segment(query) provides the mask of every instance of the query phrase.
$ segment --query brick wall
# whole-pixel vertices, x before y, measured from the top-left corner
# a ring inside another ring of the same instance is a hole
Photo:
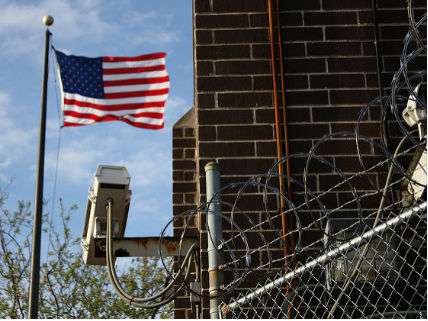
[[[174,213],[205,200],[203,166],[213,158],[218,161],[222,175],[222,184],[244,180],[254,175],[264,173],[274,164],[276,155],[272,93],[272,82],[266,7],[266,0],[194,0],[195,115],[194,121],[195,139],[186,128],[174,131]],[[361,108],[378,95],[376,75],[376,59],[374,51],[371,0],[291,0],[280,2],[280,17],[282,29],[290,153],[307,152],[319,138],[326,134],[344,130],[352,130]],[[385,88],[389,86],[393,72],[397,69],[404,36],[408,29],[406,2],[399,0],[378,0],[378,17],[383,70],[382,79]],[[349,141],[337,139],[322,146],[318,154],[328,156],[337,166],[349,173],[354,172],[358,162],[355,149]],[[328,168],[316,166],[311,171],[310,182],[312,189],[322,191],[338,179]],[[361,127],[361,133],[372,138],[379,138],[379,110],[373,109],[368,114]],[[251,207],[246,213],[257,222],[263,219],[262,202],[253,201],[261,194],[257,191],[249,191],[247,201],[252,200]],[[200,224],[203,266],[202,270],[204,292],[208,289],[207,280],[204,225]],[[339,192],[327,196],[326,202],[333,208],[349,197],[349,193]],[[297,178],[301,177],[304,165],[304,159],[292,162],[292,174]],[[425,12],[426,1],[415,1],[417,17]],[[369,146],[362,147],[367,159],[375,159],[374,152]],[[195,175],[190,184],[183,175],[188,169]],[[188,316],[181,307],[176,306],[176,317]],[[361,190],[371,189],[366,181],[358,185]],[[374,173],[372,178],[379,183],[383,180],[383,176]],[[301,195],[297,189],[293,196],[297,203]],[[204,302],[203,316],[207,317],[207,303]],[[271,210],[275,212],[277,204],[272,204]],[[225,199],[232,199],[234,195],[225,195]],[[192,168],[181,168],[185,163]],[[195,147],[197,156],[192,156]]]
[[[173,199],[174,213],[178,214],[192,208],[195,203],[196,191],[196,173],[195,152],[196,142],[194,130],[194,109],[192,108],[174,125],[173,132]]]
[[[177,216],[173,223],[173,233],[177,236],[181,235],[186,225],[186,236],[199,238],[199,234],[196,227],[195,223],[188,220],[191,217],[184,217],[178,214],[195,208],[197,195],[196,172],[196,158],[195,149],[196,145],[195,130],[195,114],[193,106],[173,127],[173,215]],[[182,291],[178,297],[174,301],[174,306],[175,318],[195,318],[194,312],[190,309],[189,296],[186,291]]]

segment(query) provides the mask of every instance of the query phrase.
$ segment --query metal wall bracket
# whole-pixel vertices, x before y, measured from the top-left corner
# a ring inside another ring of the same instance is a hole
[[[188,238],[166,237],[161,238],[159,237],[125,237],[123,238],[117,238],[113,239],[113,249],[115,257],[160,257],[161,254],[163,257],[180,256],[185,256],[191,245],[195,243],[195,239]],[[94,238],[95,250],[95,258],[99,259],[97,265],[106,265],[105,257],[106,255],[106,237],[98,237]]]

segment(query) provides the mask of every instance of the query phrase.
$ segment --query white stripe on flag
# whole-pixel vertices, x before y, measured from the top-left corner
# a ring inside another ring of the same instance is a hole
[[[104,81],[109,80],[115,80],[134,79],[139,78],[144,79],[162,77],[168,76],[168,74],[166,70],[161,70],[163,71],[144,72],[134,73],[124,74],[104,75],[103,74],[103,79]]]
[[[140,97],[126,98],[104,99],[102,99],[87,97],[76,94],[64,93],[64,98],[67,99],[80,101],[100,105],[108,105],[127,104],[138,103],[155,102],[159,102],[167,100],[168,94],[149,96]]]
[[[162,125],[164,121],[163,119],[152,118],[148,117],[135,117],[130,115],[126,115],[122,117],[125,118],[134,122],[149,124],[158,125]]]
[[[169,81],[166,81],[162,83],[147,84],[145,85],[136,85],[116,86],[105,86],[104,88],[104,92],[107,93],[128,92],[139,91],[152,90],[169,88]]]
[[[158,58],[160,59],[147,60],[139,61],[135,61],[115,62],[104,62],[102,63],[103,69],[120,68],[141,67],[147,67],[152,66],[165,65],[165,58]]]

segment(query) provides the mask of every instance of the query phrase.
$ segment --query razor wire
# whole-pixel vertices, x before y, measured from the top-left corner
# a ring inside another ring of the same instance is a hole
[[[296,245],[290,258],[284,257],[247,270],[243,275],[249,275],[257,270],[269,269],[273,263],[283,263],[284,267],[275,273],[266,273],[270,278],[253,286],[246,285],[224,301],[220,308],[223,317],[240,318],[380,318],[388,317],[427,318],[426,220],[426,133],[420,133],[419,137],[403,122],[402,111],[410,97],[426,112],[426,95],[414,91],[417,85],[426,82],[426,69],[410,72],[409,67],[417,58],[426,55],[426,42],[421,41],[419,29],[426,26],[426,14],[415,24],[412,12],[409,8],[410,30],[405,37],[399,70],[395,73],[391,85],[391,95],[387,97],[378,97],[361,110],[353,133],[343,132],[326,135],[313,146],[308,154],[303,176],[304,199],[299,205],[293,204],[287,198],[288,214],[295,220],[296,230],[288,232],[284,237],[294,237]],[[401,133],[395,152],[391,154],[382,140],[376,141],[360,134],[361,123],[371,108],[380,105],[390,106],[394,121]],[[328,141],[337,138],[354,138],[361,170],[348,176],[333,162],[317,155],[317,150]],[[329,167],[338,177],[339,182],[326,191],[314,192],[308,188],[309,167],[313,160]],[[337,196],[337,207],[324,204],[323,197],[345,185],[348,193],[352,195],[348,201],[343,201]],[[410,177],[411,172],[407,169],[411,155],[416,163],[412,169],[422,166],[425,176],[425,184],[421,185]],[[369,150],[381,158],[370,167],[362,151],[364,145],[370,145]],[[372,190],[360,192],[354,178],[364,178]],[[303,245],[301,240],[308,237],[308,231],[318,232],[312,243]],[[383,171],[388,173],[384,182],[379,176],[369,174]],[[255,250],[267,249],[274,244],[274,240]],[[410,193],[418,189],[425,189],[423,196]],[[367,207],[377,207],[377,210],[367,213]],[[377,201],[370,206],[370,199],[377,196]],[[349,206],[353,207],[345,214],[340,212]],[[305,215],[311,217],[306,224],[302,219]],[[409,201],[403,191],[410,192]]]
[[[290,154],[279,161],[265,173],[241,182],[230,183],[222,187],[218,195],[221,199],[224,238],[216,250],[224,258],[220,269],[226,278],[218,296],[223,303],[219,307],[224,318],[294,318],[426,317],[427,306],[426,247],[426,185],[413,179],[409,167],[426,169],[426,134],[418,135],[418,130],[409,128],[402,119],[402,112],[411,96],[426,113],[426,92],[414,90],[419,83],[426,83],[426,70],[415,70],[413,65],[417,58],[426,55],[426,42],[421,38],[420,29],[426,26],[426,14],[416,23],[410,0],[408,9],[410,30],[404,39],[399,68],[392,78],[390,95],[375,98],[360,111],[353,131],[344,131],[328,134],[316,141],[307,153]],[[155,306],[169,302],[185,293],[198,297],[209,298],[208,289],[198,291],[190,286],[191,280],[201,281],[199,253],[207,249],[191,248],[195,253],[184,253],[179,246],[178,255],[172,264],[167,263],[161,250],[166,231],[172,226],[181,241],[202,226],[202,238],[211,238],[211,233],[204,221],[211,199],[197,207],[173,216],[160,232],[159,255],[169,281],[152,300],[140,299],[145,303]],[[395,126],[394,152],[385,145],[386,137],[368,137],[362,134],[362,124],[369,114],[375,113],[381,106],[388,108],[392,119],[382,119],[383,126]],[[288,160],[301,165],[301,173],[292,177],[282,176],[294,186],[293,200],[281,193],[278,187],[278,165]],[[355,157],[341,162],[323,150],[325,145],[340,142],[353,147]],[[283,236],[279,230],[284,216],[293,224]],[[285,201],[286,210],[280,211],[278,207],[280,197]],[[284,254],[284,248],[290,239],[295,246]],[[195,260],[195,268],[191,271],[191,260]],[[128,298],[131,303],[139,300]]]

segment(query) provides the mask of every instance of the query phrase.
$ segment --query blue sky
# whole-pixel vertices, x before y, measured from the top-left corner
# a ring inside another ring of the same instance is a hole
[[[43,41],[44,28],[41,22],[42,16],[48,13],[54,16],[55,22],[52,28],[54,46],[61,51],[86,56],[99,56],[106,55],[119,56],[136,55],[160,51],[168,52],[167,66],[171,79],[171,89],[166,110],[166,128],[159,131],[138,129],[121,122],[104,123],[76,128],[65,128],[61,130],[61,139],[54,215],[58,210],[58,198],[62,197],[66,205],[77,204],[79,208],[72,220],[72,231],[77,237],[81,232],[88,189],[91,183],[97,164],[110,164],[126,166],[131,176],[131,188],[133,193],[126,234],[131,236],[158,235],[162,227],[172,216],[172,148],[171,127],[193,104],[192,32],[191,1],[156,1],[57,0],[29,1],[0,1],[0,88],[0,136],[0,187],[4,188],[10,182],[8,207],[13,208],[19,199],[34,201],[35,163],[38,137]],[[57,87],[54,79],[51,63],[49,85],[44,199],[48,202],[44,211],[51,211],[59,129],[59,102],[56,96]]]

